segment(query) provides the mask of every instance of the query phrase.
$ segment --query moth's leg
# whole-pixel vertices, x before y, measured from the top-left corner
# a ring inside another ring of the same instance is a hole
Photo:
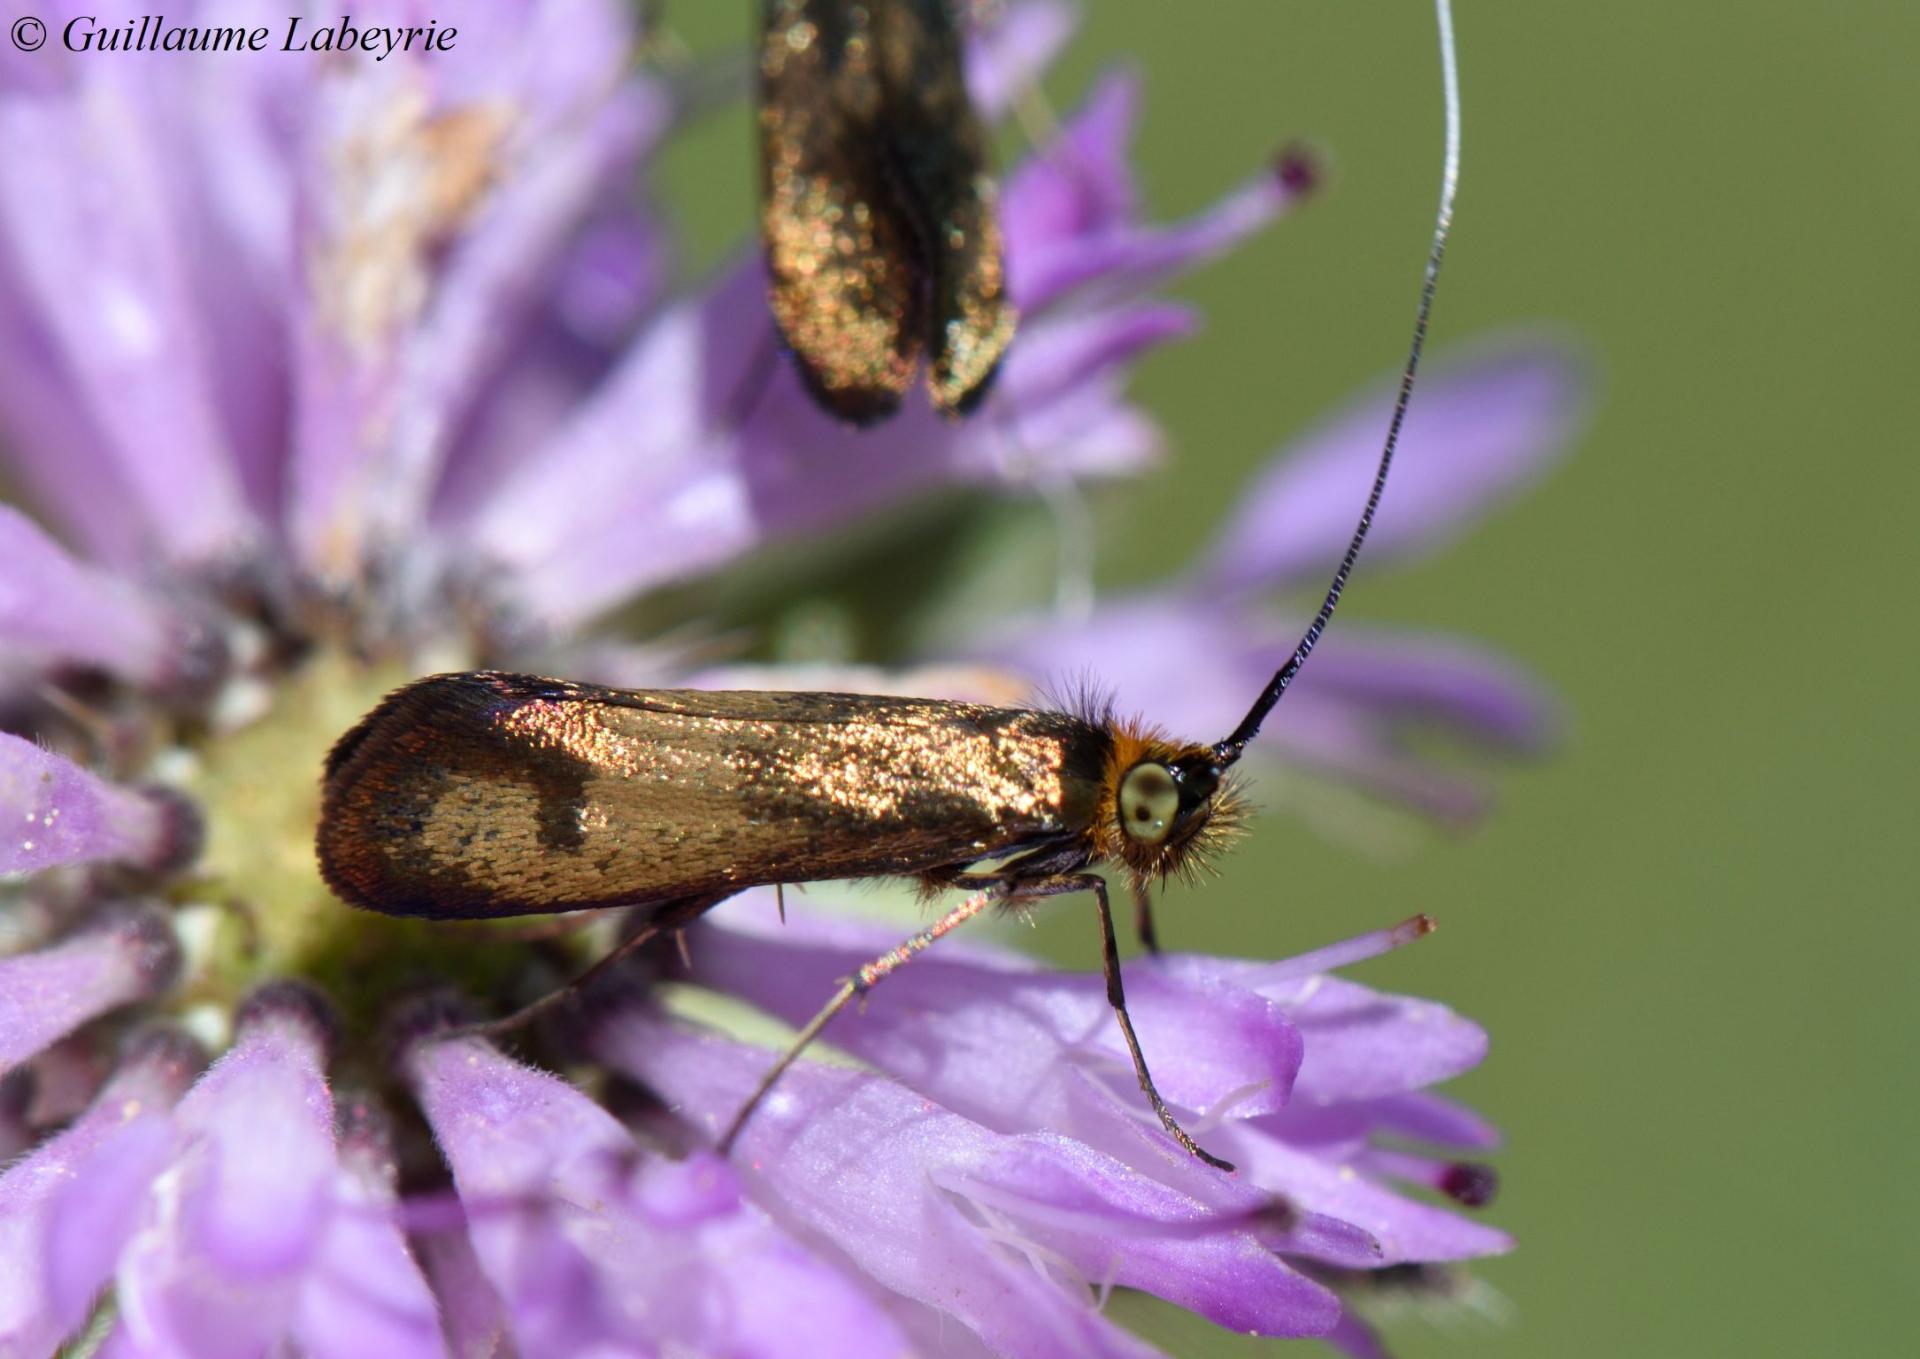
[[[841,1010],[957,926],[1008,895],[1006,886],[997,884],[965,899],[933,923],[890,951],[862,966],[853,976],[846,980],[822,1009],[799,1032],[788,1049],[765,1074],[734,1117],[718,1143],[719,1151],[725,1156],[759,1104],[787,1070]]]
[[[1134,881],[1131,886],[1135,907],[1135,920],[1137,937],[1143,949],[1150,954],[1157,956],[1161,953],[1154,922],[1150,895],[1142,882]]]
[[[666,934],[678,931],[733,893],[723,892],[667,900],[656,905],[651,916],[573,980],[506,1016],[459,1027],[447,1036],[494,1037],[516,1031],[580,994],[602,976],[645,945]]]
[[[1203,1150],[1178,1123],[1155,1088],[1126,1005],[1115,931],[1104,879],[1093,873],[1080,873],[1020,883],[1014,891],[1018,897],[1059,895],[1079,891],[1090,891],[1097,900],[1101,928],[1107,998],[1115,1013],[1133,1061],[1139,1083],[1164,1127],[1194,1156],[1219,1169],[1232,1172],[1234,1165]]]

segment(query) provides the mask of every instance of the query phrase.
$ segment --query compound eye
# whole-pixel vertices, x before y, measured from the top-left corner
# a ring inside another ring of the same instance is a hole
[[[1166,839],[1179,809],[1179,790],[1170,771],[1162,764],[1147,762],[1137,765],[1124,776],[1119,791],[1119,811],[1122,827],[1130,838],[1146,844],[1158,844]]]

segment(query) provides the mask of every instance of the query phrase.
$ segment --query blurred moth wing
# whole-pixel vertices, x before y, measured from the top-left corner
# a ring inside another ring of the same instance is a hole
[[[490,671],[425,678],[390,695],[337,743],[326,765],[318,854],[324,877],[344,900],[383,913],[444,918],[500,917],[725,895],[755,885],[883,875],[942,875],[976,861],[1081,840],[1101,798],[1111,739],[1103,730],[1071,715],[927,700],[819,693],[625,691]]]
[[[763,236],[773,315],[811,394],[830,414],[865,424],[894,413],[924,360],[931,401],[949,416],[962,416],[981,401],[1015,331],[1015,311],[1007,298],[996,185],[986,170],[985,138],[966,91],[959,28],[945,0],[765,0],[759,77]]]

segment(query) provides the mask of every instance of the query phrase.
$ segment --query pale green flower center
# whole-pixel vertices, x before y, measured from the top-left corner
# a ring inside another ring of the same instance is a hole
[[[261,982],[290,977],[311,981],[334,1001],[349,1043],[373,1037],[396,1000],[444,986],[496,1004],[563,979],[585,941],[577,941],[555,960],[552,943],[528,944],[526,922],[447,922],[394,918],[350,907],[333,896],[319,876],[314,850],[323,763],[331,744],[390,690],[414,675],[395,665],[369,667],[335,653],[322,653],[281,683],[268,714],[235,732],[207,737],[195,750],[182,786],[206,818],[206,846],[198,863],[172,892],[189,963],[175,1003],[204,1036],[218,1042],[235,1004]]]

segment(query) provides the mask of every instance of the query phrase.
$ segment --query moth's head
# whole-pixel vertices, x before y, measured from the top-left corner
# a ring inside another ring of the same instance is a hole
[[[1124,863],[1138,886],[1198,869],[1229,842],[1242,820],[1245,804],[1236,780],[1219,764],[1212,748],[1170,741],[1156,731],[1121,722],[1117,727],[1108,765],[1097,833],[1103,857]]]

